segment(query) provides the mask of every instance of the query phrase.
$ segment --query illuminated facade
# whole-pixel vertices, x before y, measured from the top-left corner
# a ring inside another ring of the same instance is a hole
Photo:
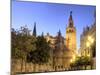
[[[72,12],[71,10],[70,15],[68,25],[66,29],[66,47],[68,48],[67,55],[68,59],[69,58],[68,62],[70,59],[70,62],[69,63],[74,61],[76,56],[77,45],[76,38],[76,29],[74,25],[74,22],[72,16]]]
[[[96,11],[94,14],[94,18],[95,20],[93,24],[89,27],[88,26],[83,29],[83,32],[80,37],[80,51],[79,52],[81,56],[92,56],[93,55],[92,52],[92,48],[90,48],[94,45],[92,44],[96,45]],[[95,45],[95,47],[96,47],[96,46]]]
[[[70,16],[68,22],[69,22],[67,27],[66,30],[66,38],[64,38],[61,34],[60,29],[57,36],[55,37],[50,36],[47,32],[47,35],[44,37],[48,40],[46,41],[49,41],[51,42],[51,46],[53,49],[53,69],[57,71],[62,70],[64,70],[68,68],[71,62],[73,62],[75,60],[77,47],[76,40],[76,28],[75,28],[72,16],[72,12],[70,12]]]
[[[84,28],[84,30],[81,36],[80,41],[80,55],[83,56],[90,56],[91,54],[91,49],[90,48],[92,44],[96,42],[96,24],[94,24],[90,27],[86,26],[88,27]]]
[[[70,14],[68,26],[66,29],[66,45],[68,49],[74,52],[76,52],[77,47],[76,44],[76,27],[75,29],[74,24],[72,16],[72,12],[70,12]]]
[[[96,11],[94,14],[94,20],[95,18],[94,22],[90,27],[88,26],[83,29],[83,32],[80,37],[80,44],[79,55],[82,56],[89,57],[92,61],[92,68],[95,69],[96,69]]]

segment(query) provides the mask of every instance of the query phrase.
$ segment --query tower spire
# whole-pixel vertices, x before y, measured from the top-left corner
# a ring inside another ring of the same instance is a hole
[[[36,22],[34,22],[34,24],[33,35],[34,36],[36,37]]]
[[[70,11],[70,18],[72,21],[72,11]]]
[[[58,36],[61,36],[61,32],[59,28]]]
[[[69,27],[73,27],[74,25],[72,15],[72,11],[70,11],[69,23],[68,25]]]

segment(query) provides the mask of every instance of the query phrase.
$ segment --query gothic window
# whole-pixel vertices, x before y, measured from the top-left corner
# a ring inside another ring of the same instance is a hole
[[[70,29],[66,31],[67,33],[74,32],[74,30],[72,29]]]

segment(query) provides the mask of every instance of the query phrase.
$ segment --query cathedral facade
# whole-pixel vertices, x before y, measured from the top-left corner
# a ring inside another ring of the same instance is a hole
[[[65,38],[61,35],[61,31],[59,29],[58,35],[55,37],[53,37],[47,34],[46,38],[48,42],[50,40],[52,44],[53,50],[53,58],[52,56],[53,60],[53,70],[56,71],[66,70],[70,67],[70,63],[71,63],[75,60],[77,47],[76,40],[76,28],[75,28],[72,16],[72,12],[70,12],[70,14],[67,27],[66,28],[66,37]]]

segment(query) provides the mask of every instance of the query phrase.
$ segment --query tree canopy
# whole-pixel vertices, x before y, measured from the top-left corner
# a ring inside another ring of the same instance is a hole
[[[30,34],[30,30],[25,26],[26,27],[22,27],[18,30],[14,30],[16,29],[12,28],[11,33],[11,57],[16,59],[21,58],[27,59],[26,60],[27,62],[38,63],[43,63],[48,62],[50,55],[50,49],[51,49],[49,44],[44,37],[43,34],[41,36],[37,36],[37,37]]]

